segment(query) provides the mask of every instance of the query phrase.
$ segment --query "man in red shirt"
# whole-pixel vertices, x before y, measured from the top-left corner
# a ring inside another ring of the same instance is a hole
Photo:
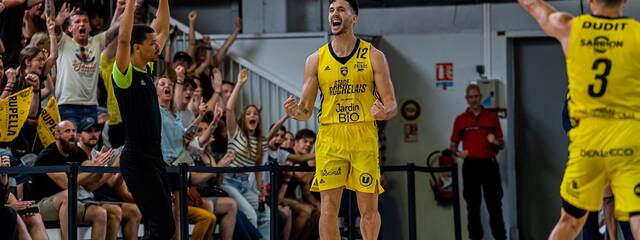
[[[490,224],[494,238],[498,240],[507,239],[502,215],[501,202],[503,194],[499,168],[495,156],[504,147],[503,137],[497,113],[485,110],[480,103],[481,99],[480,88],[473,84],[466,88],[466,98],[469,105],[466,111],[456,118],[451,138],[451,150],[464,160],[462,171],[463,181],[463,197],[467,203],[468,219],[468,229],[470,239],[483,239],[483,232],[480,217],[480,208],[482,200],[481,191],[483,193],[490,216]],[[458,151],[458,144],[461,140],[463,144],[463,151]]]

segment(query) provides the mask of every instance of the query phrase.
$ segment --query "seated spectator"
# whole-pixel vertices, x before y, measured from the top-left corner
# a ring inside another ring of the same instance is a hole
[[[216,215],[220,221],[220,227],[221,239],[226,240],[232,239],[234,234],[234,229],[236,225],[237,206],[235,201],[231,198],[227,196],[213,196],[208,193],[204,194],[197,190],[202,202],[199,207],[206,209]],[[212,133],[220,119],[222,111],[218,106],[214,114],[215,117],[211,123],[201,122],[199,128],[200,129],[196,134],[196,138],[208,138],[205,144],[205,148],[200,156],[195,159],[195,164],[202,166],[217,167],[227,167],[235,158],[235,154],[229,153],[217,163],[210,151],[210,143],[215,140],[212,136]],[[217,174],[209,173],[203,173],[193,172],[191,175],[191,183],[195,186],[200,186],[210,184],[214,184],[210,181],[218,176]]]
[[[120,174],[108,173],[104,173],[100,179],[87,185],[87,190],[89,192],[84,199],[79,198],[80,202],[100,205],[107,210],[107,230],[106,239],[115,240],[120,231],[121,223],[123,223],[125,239],[138,239],[138,231],[142,216],[140,211],[134,203],[125,202],[114,193],[122,186],[122,178]],[[100,138],[101,132],[101,126],[93,118],[85,118],[81,120],[79,136],[78,146],[87,156],[91,156],[91,161],[95,162],[99,152],[95,148]],[[114,155],[105,165],[110,166],[119,167],[119,156]]]
[[[280,147],[280,148],[285,150],[289,152],[289,153],[293,153],[294,139],[294,137],[292,133],[288,131],[286,131],[284,137],[284,139]]]
[[[294,172],[290,178],[285,178],[282,183],[285,197],[283,202],[291,208],[294,214],[294,220],[292,232],[292,239],[307,239],[316,237],[319,233],[317,228],[320,215],[320,203],[319,198],[313,195],[310,191],[311,182],[313,178],[313,173],[303,172]],[[312,155],[312,150],[316,136],[314,132],[308,129],[302,129],[296,133],[293,150],[293,154],[303,156]],[[295,165],[310,166],[307,162],[311,162],[312,160],[306,162],[302,161],[298,161]],[[301,196],[297,196],[296,191],[301,191]]]
[[[175,162],[190,162],[191,156],[195,153],[200,154],[207,139],[202,139],[194,138],[195,131],[183,128],[181,117],[176,111],[177,101],[183,102],[183,91],[181,90],[174,93],[174,87],[173,83],[169,78],[163,77],[158,80],[156,84],[156,92],[158,99],[162,121],[161,140],[163,159],[167,165],[175,165]],[[180,201],[185,201],[178,198],[179,182],[178,175],[174,173],[169,173],[170,190],[174,196],[174,217],[176,222],[176,226],[179,226],[179,215],[178,208]],[[208,211],[210,217],[196,209],[192,209],[190,215],[199,214],[196,218],[206,221],[214,215]],[[208,231],[208,224],[203,223],[196,225],[198,236],[202,236],[202,233]],[[206,113],[206,109],[203,107],[195,120],[191,123],[195,128]],[[180,66],[178,72],[184,71]],[[180,85],[177,88],[182,89]]]
[[[9,193],[8,199],[5,206],[13,208],[18,214],[17,222],[19,239],[46,239],[48,238],[44,224],[41,215],[38,213],[26,212],[21,214],[21,211],[28,209],[28,208],[37,207],[34,201],[21,201],[16,198],[12,193]]]
[[[213,212],[203,206],[204,202],[197,189],[195,186],[190,186],[188,192],[188,216],[189,222],[195,224],[192,234],[192,239],[209,239],[212,235],[217,219]],[[217,121],[212,121],[200,135],[195,134],[195,139],[202,139],[201,141],[208,143],[212,140],[210,136],[213,128]],[[207,178],[212,176],[212,174],[206,173],[191,173],[191,180],[193,185],[195,181],[206,181]],[[217,118],[219,119],[222,110],[218,109],[217,114]]]
[[[5,206],[8,197],[9,191],[8,185],[9,181],[7,174],[0,174],[0,226],[2,226],[0,229],[0,235],[8,239],[17,239],[18,236],[17,231],[17,222],[18,216],[16,212],[13,208]],[[8,156],[0,156],[0,167],[10,167],[10,161]]]
[[[49,173],[45,174],[37,174],[33,175],[32,195],[38,206],[41,215],[44,221],[51,221],[60,220],[62,238],[67,240],[68,208],[67,200],[68,198],[67,186],[68,187],[67,177],[65,173]],[[76,134],[76,129],[72,122],[68,121],[63,121],[56,125],[54,134],[56,141],[41,152],[35,164],[37,166],[54,166],[65,165],[71,162],[81,163],[90,166],[104,166],[113,155],[113,150],[102,152],[96,157],[96,162],[88,161],[89,157],[81,150],[77,147]],[[76,211],[76,216],[79,223],[88,223],[92,224],[92,239],[105,239],[107,228],[107,210],[99,205],[87,204],[78,201]],[[101,178],[101,174],[89,173],[82,173],[78,175],[77,184],[81,186],[85,186],[96,181]]]

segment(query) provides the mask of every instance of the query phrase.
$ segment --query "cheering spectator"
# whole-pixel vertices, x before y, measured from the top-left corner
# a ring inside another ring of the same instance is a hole
[[[99,57],[106,44],[115,39],[118,34],[119,24],[113,24],[108,30],[93,37],[88,34],[91,32],[91,27],[88,14],[81,10],[77,10],[70,13],[68,18],[69,24],[67,31],[71,34],[71,38],[65,34],[61,34],[60,41],[58,45],[59,51],[59,55],[57,59],[57,67],[55,95],[58,101],[61,119],[72,121],[75,125],[79,124],[80,120],[86,117],[97,118],[97,107],[98,103],[97,92],[97,87],[99,72]]]
[[[240,93],[240,89],[248,80],[248,70],[242,69],[238,75],[238,83],[234,89],[226,105],[226,110],[227,136],[231,136],[229,143],[229,149],[236,153],[236,159],[231,163],[230,167],[239,167],[258,166],[262,165],[263,153],[266,152],[267,144],[261,130],[260,111],[256,105],[246,105],[239,118],[236,118],[236,103]],[[262,171],[255,174],[256,184],[252,187],[249,183],[250,174],[244,173],[225,174],[224,182],[222,187],[238,204],[239,208],[260,231],[263,236],[270,236],[269,222],[270,210],[268,206],[264,206],[266,193],[266,189],[262,180]]]

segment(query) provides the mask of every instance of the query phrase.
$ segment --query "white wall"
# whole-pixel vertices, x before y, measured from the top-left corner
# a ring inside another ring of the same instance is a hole
[[[424,166],[426,157],[430,152],[447,148],[452,127],[452,120],[465,109],[464,89],[468,82],[477,78],[474,66],[482,64],[483,56],[481,45],[482,33],[437,34],[436,35],[418,34],[385,36],[379,48],[385,53],[390,65],[392,77],[399,103],[412,98],[421,104],[422,112],[421,116],[417,121],[419,134],[417,143],[405,143],[403,133],[404,121],[398,117],[391,121],[387,128],[388,154],[388,165],[401,165],[412,163]],[[453,209],[437,207],[431,192],[429,191],[427,174],[417,174],[416,184],[418,239],[453,239]],[[388,174],[391,185],[385,197],[394,198],[395,205],[385,207],[386,213],[399,215],[394,216],[401,224],[387,226],[385,233],[393,233],[393,226],[407,226],[407,209],[405,174]],[[454,62],[454,70],[455,86],[447,91],[436,88],[434,71],[436,62]],[[463,226],[466,226],[466,219],[463,215]],[[402,239],[408,238],[404,230]],[[458,46],[453,48],[448,46]]]

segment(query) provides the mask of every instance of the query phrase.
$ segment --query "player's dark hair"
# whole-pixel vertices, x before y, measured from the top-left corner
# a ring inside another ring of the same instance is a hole
[[[133,27],[131,37],[131,50],[133,53],[133,48],[134,44],[141,44],[146,40],[147,36],[147,34],[156,32],[154,30],[154,29],[146,25],[142,24],[135,24]]]
[[[358,2],[357,0],[346,0],[349,4],[356,15],[358,15],[359,11],[359,7]],[[329,0],[329,4],[331,4],[335,2],[337,0]]]

